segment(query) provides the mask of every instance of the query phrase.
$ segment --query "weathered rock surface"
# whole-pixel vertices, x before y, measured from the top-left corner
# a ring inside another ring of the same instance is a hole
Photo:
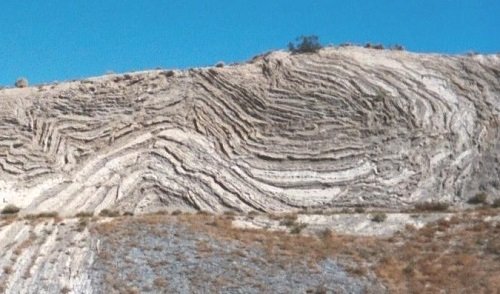
[[[348,47],[323,49],[317,54],[291,55],[282,51],[256,57],[248,63],[220,68],[202,68],[183,71],[155,71],[107,76],[66,83],[0,91],[0,207],[8,203],[19,205],[24,212],[56,210],[63,214],[112,208],[140,212],[162,209],[199,209],[217,212],[228,210],[284,211],[300,208],[353,206],[359,204],[392,208],[400,208],[419,201],[435,199],[461,203],[479,190],[487,191],[494,198],[500,187],[500,55],[454,56],[419,54]]]

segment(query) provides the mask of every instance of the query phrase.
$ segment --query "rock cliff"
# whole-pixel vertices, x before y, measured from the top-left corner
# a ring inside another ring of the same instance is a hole
[[[9,203],[20,206],[23,212],[57,211],[62,215],[83,211],[98,211],[109,208],[138,213],[162,209],[192,209],[219,212],[227,210],[280,212],[306,208],[345,207],[360,205],[398,209],[418,202],[435,199],[460,204],[480,190],[496,196],[500,187],[500,55],[453,56],[346,47],[322,49],[318,54],[291,54],[278,51],[256,57],[247,63],[221,67],[168,71],[161,70],[106,76],[62,83],[0,90],[0,207]]]

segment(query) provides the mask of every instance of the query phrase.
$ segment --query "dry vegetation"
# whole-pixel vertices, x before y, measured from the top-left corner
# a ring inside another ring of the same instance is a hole
[[[17,206],[9,204],[10,205],[6,205],[1,211],[0,214],[16,214],[21,210]]]
[[[429,224],[422,229],[417,231],[408,230],[407,234],[396,239],[399,244],[385,247],[385,253],[376,267],[377,274],[386,281],[390,289],[395,292],[435,293],[445,289],[447,293],[495,293],[500,287],[500,227],[498,223],[490,223],[483,220],[484,216],[495,212],[489,211],[484,211],[476,215],[472,214],[457,216],[448,221],[444,220]]]
[[[453,217],[428,224],[419,230],[411,226],[389,238],[367,237],[340,235],[328,229],[323,230],[315,235],[302,234],[296,213],[273,217],[290,230],[286,232],[261,230],[239,229],[232,227],[232,221],[235,217],[234,212],[221,215],[180,213],[158,213],[130,218],[123,216],[99,221],[89,213],[79,213],[75,229],[80,232],[89,228],[91,232],[111,236],[113,241],[119,242],[120,234],[134,235],[133,230],[119,230],[120,227],[127,227],[127,219],[139,225],[134,228],[147,228],[153,233],[163,233],[154,226],[175,221],[187,225],[190,231],[207,233],[218,240],[238,240],[242,245],[240,254],[245,254],[247,248],[260,248],[264,250],[269,261],[285,265],[289,262],[297,260],[305,260],[312,266],[329,257],[341,263],[352,275],[365,276],[375,275],[391,293],[458,293],[495,293],[500,287],[500,225],[497,219],[500,209],[482,208],[455,213]],[[201,241],[196,244],[200,256],[212,255],[212,248],[207,242]],[[14,250],[13,262],[34,239],[31,233],[29,238]],[[160,277],[152,283],[159,289],[169,281]],[[30,218],[36,221],[40,218],[59,216],[48,213],[44,213]],[[375,213],[373,217],[374,221],[383,221],[385,214]],[[6,265],[2,270],[7,276],[13,269]],[[160,252],[164,249],[161,245],[152,249]],[[106,252],[101,252],[100,258],[107,259]],[[434,210],[436,206],[432,205],[426,209]]]
[[[447,211],[449,209],[450,205],[449,203],[445,202],[434,201],[431,201],[427,202],[423,202],[415,204],[414,211],[423,212],[443,211]]]
[[[208,232],[217,239],[238,240],[247,246],[260,246],[267,252],[269,257],[281,262],[285,259],[305,259],[312,265],[321,260],[330,257],[343,262],[353,274],[365,275],[369,271],[375,273],[392,293],[434,293],[444,290],[448,293],[464,292],[469,293],[495,293],[496,289],[500,289],[500,227],[499,223],[484,221],[485,217],[497,215],[499,210],[486,209],[459,213],[449,220],[443,220],[429,224],[419,230],[409,225],[405,231],[389,238],[359,237],[338,235],[327,229],[316,236],[311,236],[298,234],[294,235],[283,232],[271,232],[263,230],[246,230],[236,229],[231,226],[231,218],[223,216],[181,214],[178,219],[188,224],[192,230]],[[151,215],[142,218],[143,224],[155,224],[166,221],[169,216]],[[282,218],[282,225],[294,226],[296,218],[292,215]],[[199,250],[209,251],[202,243]],[[113,224],[106,224],[111,232]]]

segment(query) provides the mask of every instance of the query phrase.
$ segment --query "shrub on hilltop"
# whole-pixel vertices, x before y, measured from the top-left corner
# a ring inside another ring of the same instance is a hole
[[[318,51],[324,47],[320,44],[318,36],[314,35],[309,35],[311,36],[301,36],[297,38],[295,43],[291,42],[288,44],[288,48],[290,52],[294,54],[303,53],[314,53]]]

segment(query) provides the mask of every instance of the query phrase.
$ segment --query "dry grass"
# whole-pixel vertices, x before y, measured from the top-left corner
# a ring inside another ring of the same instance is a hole
[[[297,214],[285,214],[287,215],[279,216],[272,216],[277,219],[281,219],[279,224],[283,226],[290,227],[294,226],[296,223],[298,216]]]
[[[396,292],[436,293],[444,290],[448,293],[495,293],[496,289],[500,289],[500,256],[498,255],[500,227],[483,221],[481,216],[464,215],[448,221],[441,221],[427,225],[422,229],[400,238],[404,243],[399,246],[387,246],[385,255],[381,260],[376,268],[377,275],[385,280],[391,291]],[[488,245],[492,245],[492,250],[489,249]]]
[[[292,235],[282,232],[272,232],[261,230],[244,230],[233,228],[230,221],[208,216],[183,216],[182,221],[189,223],[192,230],[202,230],[219,239],[239,240],[247,246],[260,246],[266,250],[270,258],[282,259],[306,260],[312,264],[328,257],[356,262],[348,268],[349,272],[364,276],[368,270],[373,272],[395,293],[435,293],[444,290],[449,293],[465,290],[468,293],[493,293],[500,288],[500,226],[483,221],[484,216],[495,215],[498,211],[485,210],[461,214],[448,221],[443,220],[430,224],[419,230],[409,225],[405,232],[390,238],[360,237],[338,235],[329,230],[322,231],[318,237],[302,235]],[[206,224],[216,222],[216,226]]]
[[[219,216],[203,214],[159,215],[150,215],[135,217],[133,221],[145,225],[155,225],[167,222],[178,221],[186,225],[195,233],[206,233],[219,240],[238,240],[244,248],[262,248],[266,254],[268,261],[283,264],[294,261],[306,261],[312,266],[326,258],[332,258],[344,264],[351,274],[365,276],[370,272],[375,274],[388,288],[391,293],[457,293],[495,293],[500,287],[500,225],[484,221],[484,217],[498,215],[498,210],[482,208],[457,214],[449,220],[441,220],[427,225],[419,230],[412,226],[407,226],[405,231],[390,238],[382,238],[340,235],[328,230],[321,231],[317,236],[262,230],[239,229],[232,227],[230,218],[224,215]],[[110,222],[102,223],[96,228],[102,234],[114,234],[120,218]],[[211,248],[204,242],[198,242],[197,247],[199,255],[211,254]],[[295,226],[297,217],[292,214],[281,220],[288,225]]]
[[[161,277],[159,277],[155,279],[153,283],[155,287],[160,289],[164,289],[168,286],[168,282],[165,278]]]

